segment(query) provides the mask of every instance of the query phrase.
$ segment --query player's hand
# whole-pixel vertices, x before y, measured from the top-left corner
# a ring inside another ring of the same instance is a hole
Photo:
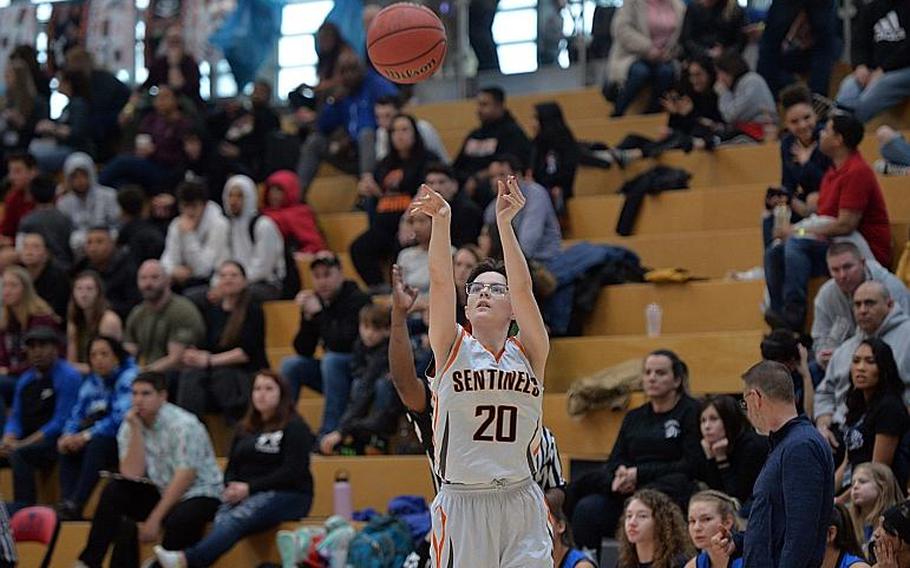
[[[412,202],[409,211],[410,215],[424,214],[434,219],[450,217],[451,213],[451,208],[447,201],[437,192],[425,184],[422,184],[417,196]]]
[[[496,213],[497,223],[510,223],[525,205],[526,200],[520,189],[518,181],[515,176],[509,176],[505,184],[500,180],[497,181],[497,190]]]
[[[735,552],[735,545],[730,530],[722,526],[721,526],[718,532],[712,537],[711,544],[715,550],[728,556],[732,556]]]
[[[418,290],[405,284],[403,280],[403,275],[399,266],[396,263],[392,268],[392,308],[395,312],[406,314],[413,308],[419,294]]]

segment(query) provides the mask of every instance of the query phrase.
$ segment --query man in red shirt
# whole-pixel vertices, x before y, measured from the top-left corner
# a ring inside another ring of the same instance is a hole
[[[14,153],[7,156],[8,176],[10,184],[4,200],[4,210],[2,222],[0,222],[0,245],[13,245],[20,220],[35,207],[28,190],[31,183],[38,173],[37,165],[34,157],[27,153]]]
[[[857,150],[865,132],[862,123],[851,115],[837,113],[828,122],[819,139],[819,149],[832,160],[832,165],[822,178],[817,211],[819,216],[833,218],[833,222],[816,224],[805,228],[786,228],[774,235],[783,242],[768,248],[765,257],[765,275],[771,303],[765,319],[774,327],[782,326],[801,331],[805,320],[809,278],[828,274],[825,255],[829,242],[840,238],[854,239],[857,233],[864,238],[876,260],[886,267],[891,266],[891,239],[889,219],[883,195],[874,173]]]

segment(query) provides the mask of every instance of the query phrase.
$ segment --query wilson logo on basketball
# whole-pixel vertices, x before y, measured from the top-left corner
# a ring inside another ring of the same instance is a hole
[[[416,78],[433,71],[438,65],[437,58],[433,58],[416,69],[410,69],[402,71],[388,69],[384,69],[384,74],[395,81],[404,80]]]

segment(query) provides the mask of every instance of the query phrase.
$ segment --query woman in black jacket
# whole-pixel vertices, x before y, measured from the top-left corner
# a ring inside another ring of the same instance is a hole
[[[735,0],[697,0],[688,4],[684,20],[680,39],[683,49],[683,57],[687,60],[706,56],[716,58],[725,51],[734,50],[741,53],[746,44],[746,35],[744,31],[746,23],[744,11]]]
[[[177,399],[179,405],[202,418],[206,411],[221,411],[231,425],[242,417],[249,403],[250,384],[255,372],[268,366],[265,348],[265,321],[261,305],[252,299],[243,267],[238,262],[230,260],[222,263],[218,270],[218,281],[200,307],[206,325],[207,335],[205,345],[186,348],[181,360],[186,370],[180,375]],[[216,404],[212,409],[209,400]]]
[[[683,507],[694,489],[695,462],[700,452],[697,402],[688,395],[688,367],[673,351],[657,350],[647,356],[644,363],[642,384],[649,401],[625,415],[609,461],[603,469],[583,476],[568,486],[566,506],[577,542],[583,547],[598,549],[603,536],[613,536],[626,498],[641,489],[655,489],[668,495]]]
[[[549,191],[558,215],[564,214],[567,200],[573,196],[574,180],[580,157],[580,151],[577,141],[566,123],[561,109],[556,102],[546,102],[535,105],[536,136],[533,141],[531,162],[533,179]]]
[[[360,181],[359,190],[367,199],[367,208],[370,218],[370,228],[352,243],[350,250],[352,261],[364,282],[372,288],[385,284],[387,278],[382,269],[384,260],[393,259],[400,248],[397,237],[399,222],[424,180],[428,164],[441,160],[436,154],[427,150],[417,127],[416,119],[409,115],[400,114],[393,119],[389,130],[390,152],[375,168],[372,183]]]
[[[754,432],[737,401],[731,395],[707,396],[701,403],[700,421],[701,443],[703,459],[698,466],[697,478],[705,483],[712,489],[721,491],[739,500],[741,504],[740,515],[748,516],[753,486],[764,464],[770,448],[767,438]]]
[[[310,470],[309,455],[314,439],[309,428],[293,409],[293,399],[286,382],[274,372],[265,369],[256,375],[253,386],[251,403],[234,439],[227,468],[224,475],[225,487],[222,496],[223,503],[217,512],[212,529],[199,543],[183,551],[166,551],[160,546],[154,547],[158,562],[165,568],[187,566],[191,568],[209,566],[247,535],[269,529],[285,521],[294,521],[307,517],[313,498],[313,480]]]

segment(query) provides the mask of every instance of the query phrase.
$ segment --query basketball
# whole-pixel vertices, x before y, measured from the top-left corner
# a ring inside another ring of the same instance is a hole
[[[446,54],[447,46],[445,27],[437,15],[427,7],[410,3],[397,3],[384,8],[374,17],[367,34],[367,48],[370,60],[378,72],[393,82],[411,84],[420,82],[430,77],[439,68]]]

